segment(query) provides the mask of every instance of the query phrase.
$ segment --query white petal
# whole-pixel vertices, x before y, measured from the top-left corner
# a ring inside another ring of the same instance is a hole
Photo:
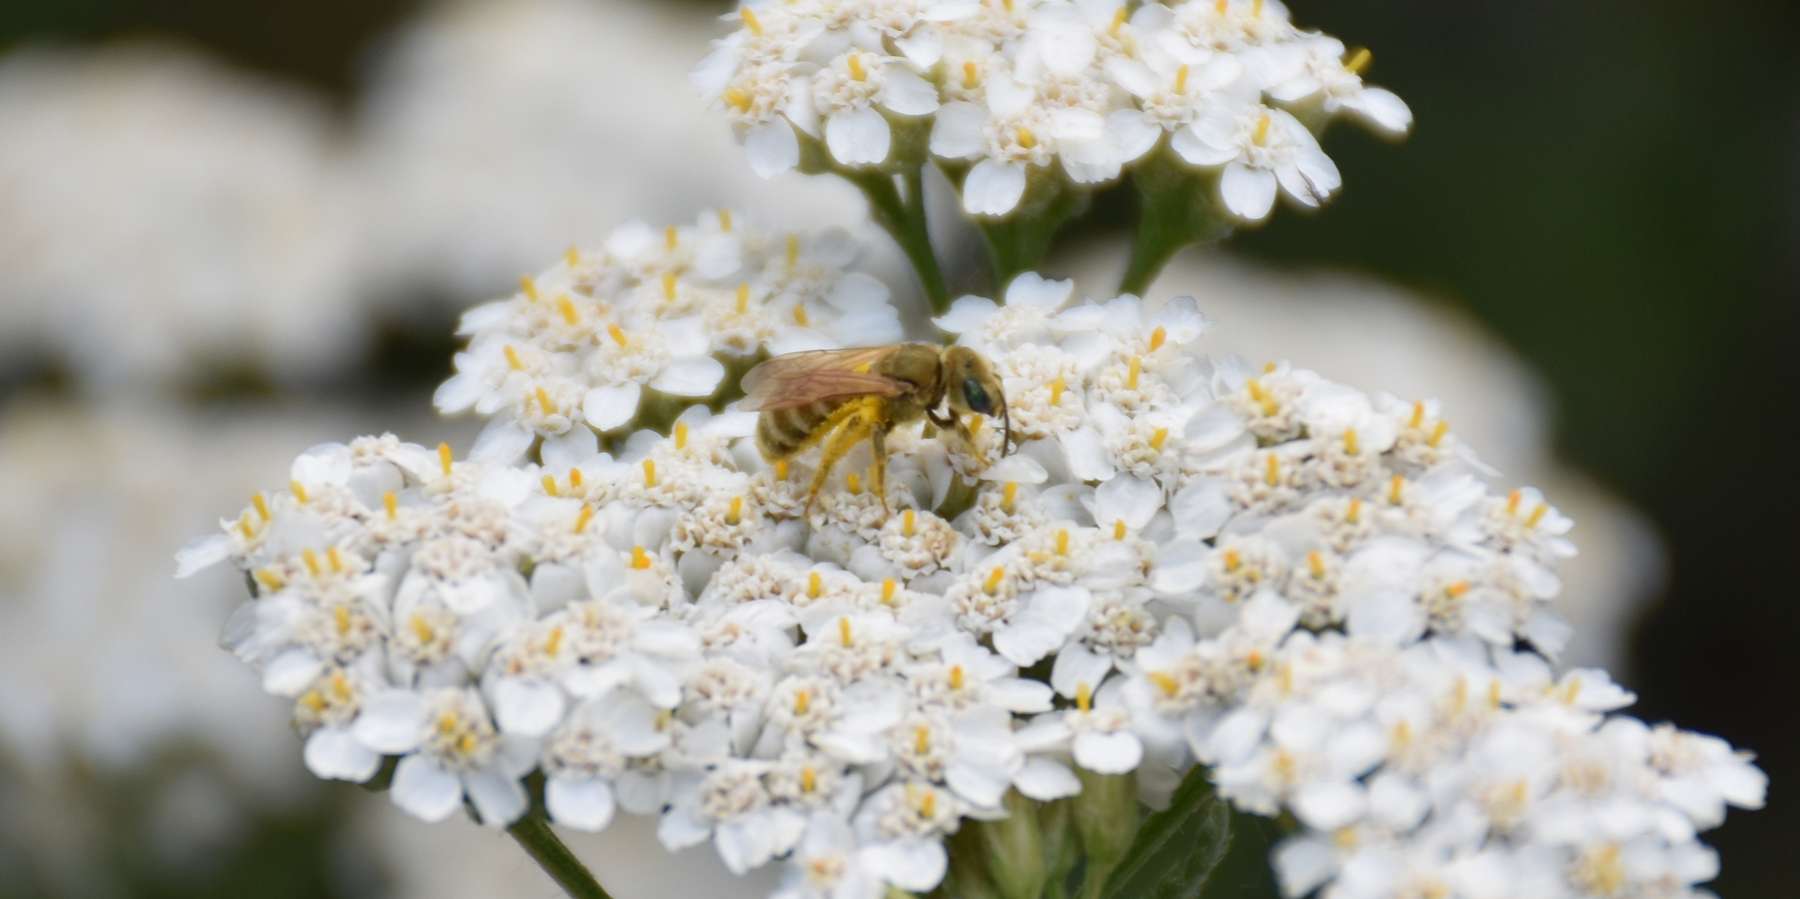
[[[583,404],[583,415],[592,427],[602,431],[614,430],[626,424],[635,416],[641,396],[641,386],[634,381],[622,384],[597,388],[586,393]]]
[[[363,744],[379,752],[390,754],[410,752],[420,744],[425,730],[427,713],[424,701],[418,694],[407,690],[387,690],[365,697],[359,716],[353,726],[353,733]]]
[[[892,136],[888,121],[876,110],[870,107],[832,114],[825,122],[826,142],[834,159],[845,165],[872,165],[884,162],[889,154]]]
[[[366,781],[376,773],[381,763],[381,755],[363,745],[344,729],[327,727],[316,731],[307,739],[304,749],[304,760],[308,769],[320,778],[342,780],[360,783]]]
[[[798,165],[800,154],[799,142],[792,126],[785,120],[778,119],[751,128],[745,136],[745,150],[752,169],[759,177],[768,178],[790,171]]]
[[[896,66],[890,66],[884,73],[885,82],[882,95],[882,102],[889,110],[903,115],[918,116],[930,114],[939,108],[939,99],[936,87],[917,75]]]
[[[1026,306],[1048,310],[1056,309],[1066,302],[1073,293],[1075,283],[1071,280],[1048,279],[1034,272],[1024,272],[1015,277],[1007,287],[1004,296],[1008,306]]]
[[[1114,476],[1115,468],[1106,450],[1100,433],[1092,426],[1084,425],[1076,430],[1062,435],[1060,442],[1066,456],[1070,471],[1074,478],[1081,481],[1104,481]]]
[[[1108,480],[1095,491],[1095,514],[1097,523],[1103,528],[1122,520],[1130,530],[1142,529],[1163,505],[1162,488],[1153,481],[1130,476],[1120,476]]]
[[[1397,96],[1386,89],[1370,87],[1363,90],[1357,100],[1350,108],[1359,113],[1366,120],[1382,130],[1395,135],[1405,134],[1412,124],[1413,114],[1406,104]]]
[[[1128,109],[1115,111],[1107,117],[1106,133],[1113,147],[1115,158],[1121,163],[1128,164],[1147,154],[1156,146],[1162,135],[1162,130],[1147,119],[1141,111]]]
[[[968,333],[978,328],[997,312],[998,306],[992,299],[968,295],[955,300],[946,314],[933,319],[933,323],[940,329],[953,334]]]
[[[650,384],[653,388],[672,395],[686,397],[708,397],[716,391],[725,374],[724,366],[716,359],[710,356],[697,356],[683,359],[676,359],[666,366]]]
[[[546,438],[540,448],[540,457],[545,468],[558,472],[564,472],[592,460],[599,450],[597,437],[590,428],[577,426],[562,435]]]
[[[1078,794],[1081,788],[1079,779],[1068,767],[1048,758],[1034,757],[1027,761],[1024,767],[1014,778],[1014,782],[1021,794],[1038,801],[1049,801]]]
[[[1309,827],[1325,831],[1332,831],[1348,825],[1361,818],[1367,807],[1365,794],[1359,786],[1348,782],[1309,783],[1300,788],[1294,797],[1294,810],[1298,818]]]
[[[427,757],[412,755],[401,760],[396,769],[390,792],[395,804],[412,815],[429,822],[441,821],[449,817],[462,802],[462,784],[458,777]]]
[[[1210,167],[1222,165],[1236,159],[1240,154],[1236,148],[1219,146],[1210,143],[1201,137],[1200,133],[1193,125],[1176,131],[1171,140],[1171,148],[1189,165]]]
[[[968,174],[963,185],[963,207],[966,212],[976,215],[1003,216],[1013,211],[1021,200],[1026,186],[1026,171],[1022,165],[982,159]]]
[[[1232,162],[1226,166],[1220,181],[1221,195],[1228,210],[1246,221],[1260,221],[1266,218],[1272,209],[1277,189],[1277,178],[1273,173],[1260,169],[1253,169],[1240,163]]]
[[[497,466],[510,465],[522,459],[530,448],[536,436],[533,432],[516,421],[497,417],[489,423],[478,436],[469,454],[471,460],[485,464]]]
[[[864,854],[871,867],[884,880],[893,886],[906,891],[923,894],[934,890],[943,879],[947,865],[947,856],[942,843],[935,840],[919,839],[879,844],[868,848]]]
[[[1222,482],[1211,478],[1201,478],[1178,491],[1170,501],[1170,511],[1174,521],[1177,535],[1185,539],[1204,540],[1213,538],[1230,518],[1235,509]]]
[[[222,562],[230,555],[230,540],[225,534],[216,534],[190,541],[176,553],[175,560],[177,565],[176,578],[183,579]]]
[[[299,649],[290,649],[272,659],[263,673],[263,690],[273,695],[287,697],[297,696],[318,677],[324,668],[324,664],[311,650]]]
[[[520,818],[528,808],[528,797],[522,785],[517,779],[489,768],[485,768],[464,774],[463,781],[469,797],[484,825],[496,827],[509,825]]]
[[[952,102],[941,107],[935,116],[930,142],[931,152],[936,156],[954,159],[965,159],[980,155],[985,145],[984,130],[988,115],[985,109],[968,102]]]
[[[989,466],[979,475],[980,479],[998,483],[1006,483],[1041,484],[1047,480],[1048,474],[1043,465],[1031,457],[1017,454],[1005,457]]]
[[[1065,697],[1075,697],[1084,685],[1091,691],[1096,690],[1112,667],[1112,658],[1094,652],[1081,643],[1076,642],[1064,648],[1057,654],[1051,676],[1051,683],[1056,692]]]
[[[503,731],[530,737],[541,737],[561,722],[566,704],[562,690],[556,684],[536,679],[506,677],[498,680],[493,685],[493,702],[496,722]]]
[[[1092,732],[1081,733],[1075,737],[1072,747],[1073,755],[1077,763],[1088,770],[1103,774],[1121,774],[1135,769],[1142,759],[1143,747],[1136,735],[1128,731],[1107,734]]]

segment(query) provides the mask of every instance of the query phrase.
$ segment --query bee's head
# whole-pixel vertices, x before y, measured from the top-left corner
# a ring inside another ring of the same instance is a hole
[[[944,350],[943,363],[946,396],[953,412],[962,414],[970,412],[1002,419],[1004,430],[1003,453],[1011,449],[1010,421],[1002,385],[989,362],[973,349],[957,346]]]

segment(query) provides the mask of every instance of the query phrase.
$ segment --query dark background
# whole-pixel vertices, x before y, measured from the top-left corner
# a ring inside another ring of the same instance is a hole
[[[1296,20],[1376,51],[1371,78],[1403,95],[1417,114],[1416,132],[1398,149],[1344,128],[1326,142],[1351,186],[1323,216],[1276,215],[1270,227],[1236,240],[1235,250],[1262,258],[1367,269],[1467,308],[1542,372],[1552,387],[1559,451],[1650,515],[1667,541],[1672,574],[1661,600],[1638,621],[1628,682],[1641,692],[1638,715],[1716,733],[1757,752],[1773,780],[1770,809],[1737,815],[1709,838],[1726,860],[1715,890],[1727,897],[1793,896],[1792,844],[1800,835],[1800,807],[1785,795],[1800,773],[1800,729],[1793,703],[1800,680],[1800,488],[1793,437],[1800,400],[1797,242],[1800,205],[1800,70],[1794,50],[1800,17],[1793,2],[1708,3],[1691,0],[1523,0],[1473,3],[1292,0]],[[95,40],[173,34],[238,64],[311,84],[349,106],[371,44],[416,7],[401,0],[330,0],[271,4],[224,0],[8,0],[0,5],[0,49],[27,39]],[[428,389],[448,369],[448,323],[439,338],[400,333],[372,354],[365,380]],[[303,838],[251,841],[244,863],[304,877],[320,857]],[[1120,227],[1130,206],[1118,200],[1092,228]],[[326,885],[289,879],[295,895],[319,895]],[[273,824],[306,833],[304,821]]]

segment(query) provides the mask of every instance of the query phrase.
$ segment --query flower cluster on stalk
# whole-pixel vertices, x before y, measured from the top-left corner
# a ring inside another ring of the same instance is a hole
[[[1209,324],[1191,297],[1154,303],[1132,296],[1074,301],[1074,284],[1023,274],[1003,299],[961,298],[937,324],[989,358],[1003,382],[1018,449],[1009,456],[993,423],[971,417],[968,439],[905,423],[888,436],[887,496],[875,496],[866,448],[845,459],[812,508],[805,500],[815,453],[770,465],[754,447],[755,414],[734,409],[724,369],[734,356],[862,341],[895,319],[873,286],[848,288],[835,250],[800,289],[788,280],[811,244],[759,237],[720,215],[689,229],[629,228],[464,320],[472,340],[439,404],[493,415],[480,459],[376,436],[307,450],[284,489],[264,493],[181,556],[183,573],[226,561],[245,573],[256,593],[229,622],[224,640],[292,710],[310,770],[322,777],[366,781],[391,762],[393,802],[430,821],[467,806],[486,824],[508,825],[539,803],[556,824],[598,831],[620,814],[652,816],[669,851],[710,843],[732,871],[787,865],[779,897],[868,897],[938,888],[949,866],[944,842],[962,826],[1004,817],[1009,794],[1041,802],[1080,795],[1083,776],[1129,775],[1152,806],[1200,763],[1237,807],[1298,822],[1273,859],[1288,895],[1691,896],[1717,865],[1695,834],[1763,800],[1764,776],[1724,742],[1617,714],[1633,697],[1600,671],[1551,667],[1567,632],[1551,609],[1572,523],[1533,488],[1499,489],[1433,401],[1369,395],[1284,363],[1257,365],[1201,352]],[[665,431],[632,429],[643,389],[715,399],[680,411]],[[937,18],[885,37],[950,48],[962,18]],[[685,332],[693,338],[636,368],[613,364],[633,343]],[[970,13],[993,29],[1049,13],[1024,2]],[[747,287],[756,304],[741,331],[725,326]],[[817,328],[788,314],[814,302]],[[760,28],[791,27],[769,5]]]
[[[1158,156],[1191,173],[1217,173],[1218,200],[1240,221],[1266,219],[1279,193],[1303,208],[1318,206],[1340,187],[1340,174],[1317,140],[1330,121],[1347,116],[1385,135],[1402,135],[1411,127],[1411,110],[1393,93],[1363,83],[1370,52],[1294,25],[1280,0],[1189,0],[1164,4],[1101,0],[762,0],[746,3],[728,16],[739,25],[694,72],[693,81],[720,108],[743,139],[752,167],[765,176],[789,170],[902,171],[934,160],[960,180],[963,209],[974,216],[1007,216],[1067,186],[1090,186],[1117,179],[1124,170]]]

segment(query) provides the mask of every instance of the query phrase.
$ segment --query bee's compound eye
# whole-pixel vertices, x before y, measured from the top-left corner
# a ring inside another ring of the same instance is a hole
[[[985,415],[991,415],[993,411],[990,396],[976,378],[965,378],[962,387],[967,406],[973,411]]]

